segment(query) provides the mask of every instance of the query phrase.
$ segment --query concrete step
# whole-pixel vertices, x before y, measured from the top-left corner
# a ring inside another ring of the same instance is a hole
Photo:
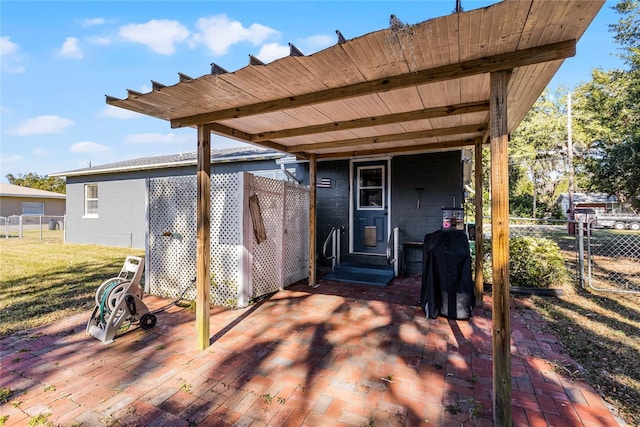
[[[374,285],[381,286],[386,286],[394,277],[393,267],[389,266],[359,264],[346,262],[338,265],[334,271],[323,277],[324,280]]]

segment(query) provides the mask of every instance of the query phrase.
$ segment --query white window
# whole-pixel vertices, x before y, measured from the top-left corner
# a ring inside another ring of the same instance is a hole
[[[44,202],[23,202],[22,205],[22,215],[44,215]]]
[[[98,217],[98,184],[85,184],[85,217]]]

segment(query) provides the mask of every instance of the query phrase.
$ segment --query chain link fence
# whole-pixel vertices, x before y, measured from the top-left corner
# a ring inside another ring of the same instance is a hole
[[[586,231],[578,235],[578,246],[585,246],[582,255],[585,281],[585,285],[597,291],[606,292],[640,293],[640,231],[626,230],[616,230],[593,228],[589,222],[585,224],[578,224]]]
[[[7,217],[0,217],[0,237],[8,239],[13,238],[45,242],[51,242],[64,243],[65,237],[66,216],[36,215],[15,215]]]
[[[556,243],[565,257],[565,264],[572,278],[578,285],[602,292],[617,292],[640,293],[640,231],[594,228],[590,221],[572,221],[557,219],[544,219],[510,218],[509,223],[510,238],[523,237],[533,237],[549,239]],[[485,239],[491,239],[491,218],[484,218],[483,235]]]

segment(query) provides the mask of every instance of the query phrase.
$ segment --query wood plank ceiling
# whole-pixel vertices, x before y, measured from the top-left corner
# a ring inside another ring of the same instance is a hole
[[[575,54],[576,43],[603,5],[605,0],[546,1],[542,0],[508,0],[485,8],[453,14],[411,25],[397,25],[392,17],[389,28],[347,40],[338,32],[338,44],[306,57],[292,45],[291,55],[265,65],[252,56],[250,65],[231,73],[212,63],[212,73],[195,79],[180,73],[180,82],[169,87],[152,81],[153,91],[144,94],[129,90],[125,100],[107,96],[108,104],[169,121],[173,128],[209,124],[213,132],[245,142],[307,158],[313,153],[318,159],[353,157],[390,153],[413,153],[470,146],[476,138],[486,136],[489,124],[489,74],[496,71],[513,70],[508,85],[508,131],[513,132],[565,59]]]

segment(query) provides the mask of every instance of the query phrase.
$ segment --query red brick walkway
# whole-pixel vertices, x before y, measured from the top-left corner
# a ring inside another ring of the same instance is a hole
[[[67,426],[224,426],[427,426],[492,425],[491,304],[487,296],[483,307],[476,308],[471,321],[454,321],[443,318],[427,319],[416,304],[420,289],[419,278],[409,277],[384,288],[324,282],[315,290],[300,283],[244,310],[214,310],[211,319],[212,345],[205,351],[194,350],[196,337],[193,313],[174,306],[158,314],[158,325],[150,331],[135,329],[117,338],[115,342],[106,346],[83,332],[89,313],[0,340],[1,357],[0,386],[13,392],[8,402],[0,405],[0,417],[8,417],[5,426],[24,426],[37,417],[54,425]],[[544,322],[526,306],[526,300],[513,301],[512,310],[512,410],[514,426],[618,426],[617,422],[593,388],[564,376],[562,366],[571,364],[552,336],[541,332]],[[168,302],[150,296],[144,300],[155,310]]]

